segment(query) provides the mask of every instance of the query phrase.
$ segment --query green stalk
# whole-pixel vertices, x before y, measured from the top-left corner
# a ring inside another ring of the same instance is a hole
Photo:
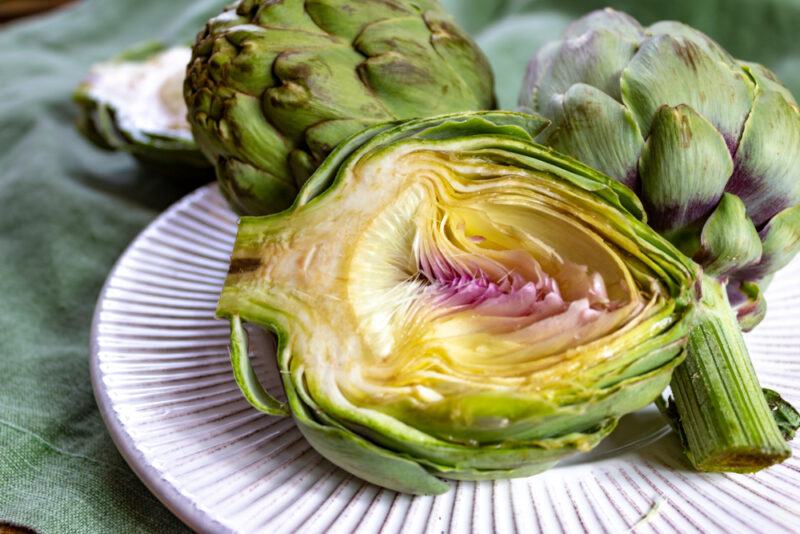
[[[790,456],[791,450],[784,440],[763,393],[748,355],[747,349],[734,313],[729,304],[724,286],[708,276],[704,276],[702,285],[703,293],[695,326],[690,333],[686,361],[675,370],[671,384],[678,416],[678,423],[688,458],[699,471],[753,472],[782,461]]]

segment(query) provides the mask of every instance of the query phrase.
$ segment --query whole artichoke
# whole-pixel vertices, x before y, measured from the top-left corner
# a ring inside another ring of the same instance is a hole
[[[437,0],[242,0],[231,5],[198,35],[185,84],[185,97],[194,134],[202,150],[214,162],[221,189],[237,212],[248,214],[267,214],[290,206],[300,186],[340,141],[369,126],[389,121],[458,111],[486,109],[494,107],[493,80],[487,60],[466,34],[444,13]]]
[[[672,384],[679,430],[691,462],[700,470],[752,472],[786,459],[790,453],[752,367],[739,327],[750,329],[760,321],[767,309],[761,292],[774,272],[787,264],[800,248],[800,110],[789,92],[766,67],[737,60],[704,34],[678,22],[659,22],[645,29],[626,14],[608,9],[591,13],[567,27],[563,40],[544,46],[530,62],[520,99],[521,106],[537,111],[552,120],[538,140],[598,168],[633,189],[641,198],[652,226],[703,267],[702,296],[689,338],[686,362],[676,370]]]
[[[705,272],[727,282],[728,294],[745,329],[755,327],[766,309],[760,292],[772,273],[785,266],[800,249],[800,110],[790,92],[764,66],[737,60],[702,32],[677,22],[660,22],[645,28],[628,15],[607,9],[593,12],[567,27],[563,40],[543,47],[530,62],[519,103],[553,120],[538,140],[601,170],[637,191],[646,207],[650,224],[704,266]]]
[[[440,494],[449,487],[436,477],[470,480],[530,475],[542,471],[567,454],[590,449],[613,429],[619,417],[651,402],[668,383],[673,370],[681,361],[694,297],[695,265],[643,222],[643,208],[633,193],[608,177],[531,141],[546,122],[538,117],[505,111],[458,114],[374,127],[349,139],[334,150],[305,184],[293,207],[279,214],[241,218],[229,272],[218,304],[218,315],[232,319],[232,362],[238,383],[252,405],[270,414],[292,414],[306,439],[326,458],[364,479],[397,491]],[[266,327],[278,334],[277,360],[288,404],[281,404],[261,387],[249,363],[243,321]]]
[[[178,46],[169,48],[160,43],[147,43],[129,50],[114,58],[92,66],[89,73],[76,90],[74,98],[80,109],[78,127],[84,135],[101,148],[129,152],[145,163],[154,165],[178,178],[207,181],[213,177],[210,164],[195,144],[186,116],[186,106],[181,95],[186,66],[191,58],[191,48]]]

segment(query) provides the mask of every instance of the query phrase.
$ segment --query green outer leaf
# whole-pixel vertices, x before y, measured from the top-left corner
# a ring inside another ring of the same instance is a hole
[[[778,392],[767,388],[763,388],[763,392],[769,406],[785,440],[790,441],[794,438],[797,430],[800,429],[800,413],[790,404],[783,399]]]
[[[729,65],[733,67],[736,63],[734,58],[717,43],[703,33],[692,27],[676,21],[669,20],[667,21],[659,21],[647,27],[646,32],[651,35],[665,35],[674,37],[679,37],[696,45],[711,57]]]
[[[345,470],[367,481],[395,491],[423,495],[437,495],[449,490],[449,485],[433,476],[418,463],[395,453],[377,446],[352,432],[337,426],[321,424],[312,419],[302,402],[287,388],[293,415],[300,431],[313,447],[328,460]]]
[[[742,304],[738,304],[735,309],[738,322],[740,327],[744,332],[748,332],[755,328],[765,317],[767,309],[767,303],[763,293],[764,289],[763,285],[765,281],[756,282],[741,282],[737,289],[747,300]]]
[[[703,218],[717,203],[733,170],[733,164],[725,140],[711,123],[690,107],[683,105],[674,107],[662,106],[655,113],[649,135],[644,145],[639,163],[643,199],[651,217],[651,224],[660,232],[677,231]]]
[[[758,87],[770,91],[774,91],[780,93],[789,104],[798,105],[790,90],[786,88],[772,71],[761,64],[743,61],[738,61],[739,65],[752,77]]]
[[[540,136],[542,142],[589,165],[605,173],[634,190],[637,185],[638,161],[644,142],[642,134],[630,111],[615,100],[596,88],[579,82],[566,91],[561,102],[561,110],[555,114],[557,121]]]
[[[660,367],[616,384],[600,391],[591,399],[582,399],[574,405],[561,408],[558,414],[551,417],[541,417],[541,428],[536,427],[539,436],[527,439],[523,436],[517,439],[512,435],[510,439],[485,447],[478,447],[429,438],[430,434],[425,432],[426,440],[415,440],[410,428],[400,424],[385,425],[377,432],[368,433],[371,439],[392,450],[400,450],[426,464],[454,466],[457,471],[464,473],[471,471],[494,472],[500,475],[508,470],[506,466],[514,465],[521,469],[530,464],[556,460],[574,453],[591,450],[609,430],[606,424],[596,422],[614,419],[647,406],[669,383],[671,372],[684,359],[673,354],[673,359]],[[421,420],[414,430],[426,430],[429,422]],[[486,397],[486,402],[505,402],[500,398]]]
[[[452,138],[456,134],[463,136],[474,134],[481,134],[486,135],[493,134],[516,138],[526,141],[533,141],[534,137],[538,134],[548,125],[549,121],[540,116],[526,115],[515,113],[507,113],[497,112],[485,117],[473,116],[463,119],[455,114],[451,120],[445,121],[420,131],[415,135],[419,138],[432,140]]]
[[[479,109],[492,109],[498,106],[494,92],[494,76],[486,76],[485,72],[492,72],[492,67],[481,48],[476,46],[468,46],[470,35],[462,30],[449,15],[429,8],[423,15],[426,24],[432,33],[431,43],[437,55],[442,58],[455,75],[462,79],[465,85],[470,88]],[[477,70],[476,65],[482,67]]]
[[[540,473],[550,468],[570,454],[591,450],[616,428],[618,420],[614,418],[608,418],[595,427],[582,432],[578,432],[567,434],[557,439],[542,440],[538,449],[534,449],[534,454],[527,457],[520,456],[520,463],[518,467],[507,469],[477,469],[468,465],[448,466],[422,459],[418,461],[438,476],[443,478],[457,480],[487,480],[491,479],[527,477]]]
[[[705,223],[701,233],[701,249],[695,259],[699,263],[704,266],[704,273],[719,278],[730,274],[742,268],[758,262],[762,254],[762,245],[757,231],[751,220],[747,217],[745,205],[738,197],[729,193],[725,193],[717,207]]]
[[[550,41],[543,44],[538,50],[535,55],[528,63],[518,99],[518,103],[520,107],[519,111],[532,112],[541,112],[542,99],[540,97],[539,83],[541,82],[541,78],[550,67],[557,53],[560,49],[562,41]]]
[[[734,146],[743,125],[751,109],[753,98],[752,82],[740,68],[722,62],[707,53],[704,48],[693,41],[679,36],[659,35],[643,42],[637,53],[622,73],[621,82],[623,102],[633,113],[639,123],[642,132],[647,135],[658,110],[663,105],[676,106],[683,105],[690,107],[716,127],[726,140]]]
[[[217,164],[217,176],[220,190],[236,212],[245,212],[254,207],[268,204],[273,211],[280,211],[291,205],[295,197],[297,187],[292,183],[288,183],[279,177],[235,159],[220,158]],[[256,201],[253,199],[265,199]]]
[[[450,29],[456,29],[455,24],[442,17],[438,24],[430,24],[432,15],[416,16],[389,19],[368,24],[360,33],[354,44],[358,51],[369,59],[358,66],[358,77],[365,82],[364,89],[372,94],[389,113],[385,120],[416,117],[424,109],[428,115],[436,115],[453,111],[452,102],[462,102],[465,109],[486,109],[494,106],[493,88],[488,84],[491,80],[477,72],[467,75],[475,82],[471,84],[461,76],[460,70],[474,71],[479,63],[490,69],[484,58],[469,45],[469,38],[463,34],[459,36],[443,31],[443,23]],[[438,44],[445,52],[452,51],[453,55],[443,60],[433,45]],[[439,68],[434,70],[426,67],[440,62]],[[451,47],[446,44],[450,41],[455,41]]]
[[[773,274],[787,265],[800,251],[800,204],[784,210],[775,215],[761,232],[763,253],[759,262],[751,267],[742,269],[736,276],[746,280],[757,280]]]
[[[368,481],[393,490],[412,494],[433,495],[444,493],[450,489],[448,485],[432,475],[415,461],[395,452],[381,448],[327,417],[317,409],[304,403],[297,390],[303,383],[293,383],[289,369],[291,354],[285,346],[287,335],[275,322],[269,326],[276,333],[278,341],[277,346],[278,364],[282,374],[284,387],[293,417],[301,432],[317,451],[334,464]]]
[[[254,371],[249,360],[247,341],[247,336],[239,316],[233,315],[230,320],[230,356],[235,379],[248,402],[259,411],[272,415],[281,416],[289,415],[286,405],[275,398],[264,389]]]
[[[594,11],[569,24],[564,32],[564,36],[568,38],[575,38],[589,31],[602,29],[611,30],[631,40],[638,40],[642,38],[644,30],[637,20],[626,13],[609,8]]]
[[[353,135],[338,145],[305,183],[296,197],[293,207],[298,207],[308,203],[329,187],[343,162],[355,151],[370,139],[392,127],[395,123],[387,123],[371,127]]]
[[[549,117],[558,117],[559,100],[575,84],[581,83],[595,87],[617,101],[621,100],[619,74],[635,54],[638,44],[638,39],[631,39],[605,29],[595,29],[575,38],[564,40],[551,60],[550,68],[544,72],[538,83],[537,110]]]
[[[794,104],[787,101],[783,94],[758,85],[752,110],[745,124],[735,157],[736,173],[731,179],[727,190],[738,195],[744,202],[755,225],[759,227],[780,211],[800,203],[800,109]]]

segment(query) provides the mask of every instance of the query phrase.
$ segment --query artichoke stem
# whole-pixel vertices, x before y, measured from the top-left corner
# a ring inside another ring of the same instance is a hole
[[[769,408],[761,389],[735,316],[728,302],[724,286],[708,276],[703,277],[703,297],[699,306],[697,322],[690,333],[685,362],[676,369],[671,384],[679,419],[678,423],[688,458],[697,470],[707,471],[754,472],[789,458],[791,450],[785,442]]]

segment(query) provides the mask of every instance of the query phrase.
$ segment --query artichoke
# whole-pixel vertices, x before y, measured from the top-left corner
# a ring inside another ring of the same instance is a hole
[[[510,112],[474,112],[375,126],[353,136],[333,151],[304,185],[291,209],[274,215],[241,218],[228,275],[218,305],[218,315],[231,320],[231,355],[236,379],[250,403],[268,414],[291,414],[310,443],[327,459],[367,481],[402,492],[433,495],[449,488],[440,478],[469,480],[530,475],[546,469],[567,454],[590,449],[614,428],[619,417],[652,402],[668,383],[682,356],[696,292],[694,264],[643,222],[643,208],[633,193],[612,179],[531,140],[547,123],[539,117]],[[280,402],[261,387],[249,362],[243,320],[277,333],[277,361],[288,403]]]
[[[186,108],[182,95],[183,77],[191,55],[190,47],[165,47],[159,43],[148,43],[130,50],[111,60],[94,65],[73,96],[80,109],[78,125],[83,134],[101,148],[129,152],[146,163],[156,164],[163,170],[172,171],[176,175],[194,178],[209,179],[212,175],[211,166],[194,142],[186,116]]]
[[[800,109],[790,93],[765,66],[737,60],[703,33],[678,22],[659,22],[645,28],[628,15],[608,9],[591,13],[567,27],[563,40],[544,46],[530,62],[520,97],[521,107],[537,111],[553,121],[536,139],[610,175],[639,194],[651,225],[704,268],[702,319],[692,335],[687,362],[677,374],[673,389],[686,433],[690,458],[700,469],[751,471],[787,457],[790,449],[780,441],[776,426],[769,424],[769,409],[763,398],[735,321],[744,329],[754,328],[767,310],[762,294],[773,273],[787,264],[800,248]],[[729,307],[737,309],[735,320]]]
[[[800,249],[800,127],[800,110],[790,92],[762,65],[738,61],[703,33],[678,22],[664,21],[645,28],[627,14],[608,9],[594,12],[568,26],[563,40],[543,47],[529,65],[519,104],[553,120],[538,140],[618,179],[640,195],[649,217],[649,223],[703,265],[706,273],[727,282],[728,295],[744,327],[753,328],[766,312],[762,292],[772,273],[785,266]]]
[[[193,131],[202,150],[214,162],[221,190],[237,213],[258,215],[280,211],[291,204],[300,187],[335,146],[350,135],[379,123],[461,111],[488,109],[494,107],[493,80],[488,61],[466,34],[444,13],[437,0],[284,0],[280,2],[243,0],[231,5],[198,35],[184,89]]]

